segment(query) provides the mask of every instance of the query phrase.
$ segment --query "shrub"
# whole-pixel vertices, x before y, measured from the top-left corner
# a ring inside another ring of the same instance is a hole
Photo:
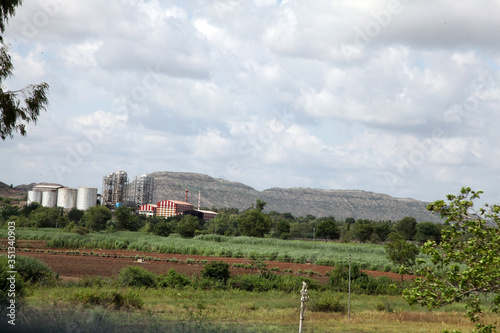
[[[341,301],[337,295],[331,292],[324,292],[314,297],[312,297],[309,303],[308,307],[311,311],[318,312],[336,312],[343,313],[347,312],[347,306],[345,302]]]
[[[0,314],[4,315],[6,307],[9,303],[9,290],[11,286],[9,278],[13,275],[6,272],[11,271],[8,265],[8,261],[6,256],[0,254]],[[24,281],[20,274],[15,274],[15,288],[16,298],[19,297],[24,296],[26,290]]]
[[[389,278],[384,276],[377,278],[368,275],[360,270],[360,266],[356,263],[353,263],[351,267],[351,291],[359,293],[376,295],[385,294],[396,294],[400,291],[393,287],[393,281]],[[349,274],[348,265],[340,264],[330,274],[330,285],[334,291],[345,292],[348,290],[348,278]]]
[[[394,312],[393,306],[392,305],[386,298],[382,298],[375,306],[375,308],[377,311]]]
[[[16,269],[27,283],[43,283],[51,280],[53,276],[53,272],[49,266],[43,262],[37,259],[29,257],[21,256],[16,256]]]
[[[133,266],[127,266],[120,271],[118,275],[118,279],[121,284],[125,286],[144,287],[149,288],[149,287],[153,288],[156,287],[157,277],[156,275],[142,268]]]
[[[159,283],[158,282],[159,287],[165,288],[167,287],[178,288],[182,288],[191,284],[191,280],[185,275],[177,272],[176,270],[172,269],[170,269],[167,274],[164,275],[161,279]]]
[[[228,263],[225,263],[221,261],[217,262],[214,261],[209,264],[204,266],[204,270],[202,273],[203,277],[212,279],[226,283],[230,276],[229,265]]]
[[[130,309],[135,308],[142,309],[144,302],[140,297],[138,293],[133,291],[126,291],[126,292],[114,290],[92,289],[85,288],[78,291],[70,297],[70,301],[88,306],[102,306],[107,308],[111,306],[116,309]]]
[[[154,234],[159,236],[168,237],[172,232],[172,228],[170,224],[164,221],[163,221],[156,223],[152,228],[153,235]]]

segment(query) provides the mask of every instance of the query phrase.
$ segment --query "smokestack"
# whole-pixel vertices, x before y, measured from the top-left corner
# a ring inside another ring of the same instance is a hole
[[[198,210],[200,210],[201,195],[201,189],[199,189],[199,193],[198,204]]]

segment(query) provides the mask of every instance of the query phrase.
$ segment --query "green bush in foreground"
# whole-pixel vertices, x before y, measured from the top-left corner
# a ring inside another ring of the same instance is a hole
[[[135,308],[140,309],[144,306],[144,302],[137,292],[132,290],[124,291],[101,289],[103,288],[95,289],[86,288],[78,291],[70,297],[70,301],[87,306],[101,306],[106,308],[111,307],[115,309],[130,309]]]
[[[142,268],[133,266],[127,266],[120,271],[118,275],[118,280],[123,286],[138,287],[155,288],[157,284],[157,277],[155,274],[148,271]]]
[[[222,261],[216,262],[214,261],[209,264],[204,266],[204,270],[202,273],[202,277],[213,279],[224,283],[225,284],[229,278],[230,277],[229,264]]]
[[[307,306],[308,309],[315,312],[330,312],[347,313],[347,306],[344,301],[340,300],[338,295],[330,291],[325,291],[327,292],[316,293],[311,296],[309,303]]]
[[[3,317],[3,315],[6,310],[6,306],[10,304],[10,299],[13,299],[12,291],[15,290],[15,298],[18,299],[26,294],[26,286],[22,277],[18,274],[14,274],[15,278],[15,281],[13,285],[11,285],[11,280],[12,274],[6,272],[11,271],[8,265],[7,257],[2,255],[0,258],[0,313]],[[5,318],[1,319],[5,321]],[[10,289],[15,286],[15,288]]]
[[[175,270],[174,269],[170,269],[167,274],[163,275],[165,276],[160,277],[160,281],[157,286],[164,288],[168,287],[175,288],[182,288],[191,284],[191,280],[185,275],[181,273],[179,273]]]
[[[26,282],[31,283],[43,283],[47,282],[53,278],[54,273],[50,267],[45,263],[37,259],[29,257],[23,256],[16,256],[16,270],[19,272]]]

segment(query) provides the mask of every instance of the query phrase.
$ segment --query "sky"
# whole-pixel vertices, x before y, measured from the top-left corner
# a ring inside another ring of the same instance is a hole
[[[256,189],[303,187],[326,189],[355,189],[426,201],[444,199],[447,194],[457,194],[463,185],[486,192],[482,197],[489,203],[499,203],[500,137],[500,44],[499,1],[399,0],[241,0],[143,1],[135,0],[36,0],[23,2],[9,22],[4,37],[15,68],[13,77],[2,83],[6,89],[17,90],[29,84],[45,82],[50,85],[48,111],[42,112],[36,124],[29,124],[26,138],[16,134],[0,143],[0,181],[16,186],[33,182],[54,182],[70,187],[89,186],[101,188],[103,176],[116,170],[126,170],[130,178],[155,171],[194,172],[246,184]]]

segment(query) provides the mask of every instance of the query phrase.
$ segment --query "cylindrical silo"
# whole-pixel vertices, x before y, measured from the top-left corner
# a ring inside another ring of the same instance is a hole
[[[57,191],[43,191],[42,194],[42,206],[47,207],[56,207],[57,201]]]
[[[41,204],[42,202],[42,192],[40,191],[28,191],[27,203],[28,205],[35,202]]]
[[[57,207],[61,207],[68,210],[73,208],[76,207],[77,203],[77,193],[78,193],[77,189],[67,188],[60,188],[58,189],[57,202]]]
[[[83,187],[79,187],[77,193],[77,208],[80,210],[86,210],[90,208],[91,207],[96,206],[97,196],[97,188]]]

